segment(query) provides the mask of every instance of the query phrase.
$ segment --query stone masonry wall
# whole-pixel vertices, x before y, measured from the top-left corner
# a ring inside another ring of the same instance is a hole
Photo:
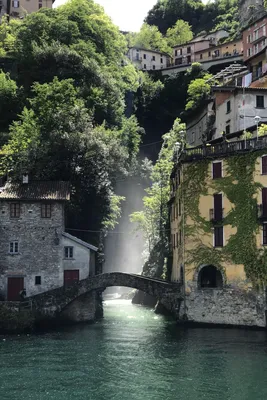
[[[52,218],[41,218],[41,202],[21,202],[21,210],[19,218],[10,218],[10,211],[9,213],[10,202],[3,200],[0,205],[0,293],[6,297],[8,277],[17,276],[23,276],[28,297],[63,285],[63,272],[61,264],[62,254],[62,246],[56,241],[56,237],[61,238],[61,234],[64,229],[64,207],[63,203],[56,202],[52,203]],[[14,255],[9,253],[9,243],[12,241],[19,241],[19,253]],[[41,285],[35,285],[35,276],[41,276]]]
[[[196,288],[189,293],[186,294],[186,316],[189,321],[201,323],[222,324],[265,327],[266,326],[265,315],[265,297],[263,293],[259,293],[238,288],[230,288],[228,287],[223,289],[198,289]],[[185,309],[183,304],[182,304],[181,310]]]

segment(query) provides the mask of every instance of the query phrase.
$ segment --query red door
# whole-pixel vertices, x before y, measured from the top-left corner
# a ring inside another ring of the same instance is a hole
[[[65,270],[64,273],[64,286],[69,286],[79,281],[79,270]]]
[[[7,301],[17,301],[21,300],[21,299],[19,294],[22,289],[23,291],[24,285],[24,278],[22,277],[9,277],[8,280]]]

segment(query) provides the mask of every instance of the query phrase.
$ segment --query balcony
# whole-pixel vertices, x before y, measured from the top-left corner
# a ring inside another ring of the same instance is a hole
[[[252,42],[249,43],[253,44],[257,44],[258,43],[267,37],[266,34],[267,33],[261,32],[258,36],[258,37],[250,41]]]
[[[211,209],[209,210],[210,222],[214,224],[223,222],[224,216],[224,210],[222,207],[222,209],[218,211],[217,210],[216,214],[214,209]]]
[[[264,222],[267,221],[267,206],[263,207],[263,205],[261,204],[259,205],[258,206],[258,211],[257,209],[258,216],[257,214],[258,219],[260,222]]]
[[[242,140],[230,142],[224,142],[213,144],[207,144],[203,146],[196,147],[190,148],[186,148],[181,152],[179,160],[182,161],[196,161],[201,160],[207,158],[214,158],[226,156],[231,155],[235,155],[238,153],[242,154],[249,152],[266,149],[267,151],[267,135],[257,139],[257,138],[246,140]]]

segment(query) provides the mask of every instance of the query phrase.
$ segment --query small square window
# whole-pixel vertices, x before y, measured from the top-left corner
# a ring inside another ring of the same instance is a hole
[[[146,69],[147,68],[145,63],[144,65],[144,69]]]
[[[155,56],[152,56],[152,61],[155,61]]]
[[[13,218],[19,218],[20,216],[20,203],[11,203],[10,206],[10,217]]]
[[[230,134],[230,125],[226,125],[226,127],[225,131],[226,135],[229,134]]]
[[[200,59],[204,58],[203,57],[203,54],[200,54]]]
[[[18,241],[13,241],[9,243],[9,253],[12,254],[18,254],[19,250],[19,246]]]
[[[191,53],[191,47],[187,47],[187,52],[188,54]]]
[[[156,69],[154,64],[153,66],[153,70],[155,70]]]
[[[64,247],[64,257],[67,259],[73,259],[73,247],[69,246],[65,246],[67,247]]]
[[[256,108],[264,108],[264,96],[262,95],[257,95],[256,98]]]
[[[146,54],[145,55],[144,53],[143,58],[146,59]]]
[[[41,285],[41,276],[35,276],[35,285]]]
[[[41,217],[44,218],[51,218],[51,204],[42,204],[41,207]]]
[[[163,62],[163,58],[160,59],[161,65]]]

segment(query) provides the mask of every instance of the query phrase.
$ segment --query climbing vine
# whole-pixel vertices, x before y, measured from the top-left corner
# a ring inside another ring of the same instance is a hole
[[[265,153],[260,151],[229,157],[225,163],[225,177],[211,181],[211,185],[207,186],[207,179],[209,179],[208,169],[210,165],[210,160],[206,160],[184,165],[183,178],[183,182],[180,189],[183,194],[184,200],[185,225],[184,229],[186,240],[190,240],[191,244],[187,245],[186,264],[191,265],[212,264],[223,270],[223,262],[231,262],[235,264],[243,264],[247,276],[255,285],[267,281],[267,250],[257,248],[257,234],[260,228],[257,217],[257,195],[262,185],[254,180],[254,174],[257,158]],[[201,196],[207,196],[209,187],[215,192],[221,192],[228,198],[232,206],[222,223],[224,225],[231,225],[235,233],[231,235],[225,247],[219,249],[207,244],[207,237],[211,233],[212,225],[210,221],[200,215],[199,204]]]

